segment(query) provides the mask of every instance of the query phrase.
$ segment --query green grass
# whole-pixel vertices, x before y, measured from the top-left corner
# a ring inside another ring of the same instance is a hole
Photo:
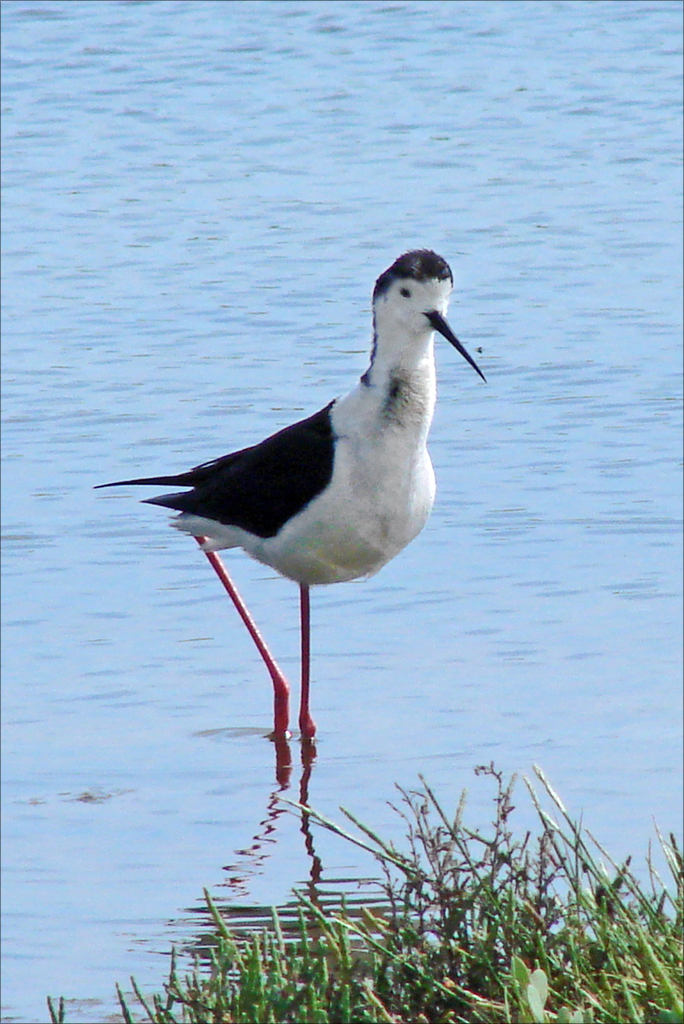
[[[367,1024],[437,1024],[442,1022],[598,1024],[665,1024],[682,1021],[682,856],[673,837],[659,840],[672,879],[663,882],[649,857],[646,886],[638,881],[627,862],[617,866],[591,835],[571,818],[539,769],[534,769],[553,811],[545,810],[529,780],[524,781],[539,818],[538,834],[515,837],[511,824],[514,779],[506,784],[492,766],[478,769],[495,787],[495,815],[486,831],[471,830],[464,824],[465,794],[454,817],[449,818],[425,780],[419,792],[401,792],[406,834],[405,849],[397,849],[344,811],[357,830],[354,835],[306,808],[312,821],[373,853],[383,869],[386,905],[359,918],[348,914],[344,905],[323,911],[301,895],[298,933],[285,937],[275,910],[272,927],[243,940],[234,937],[208,894],[204,893],[217,931],[210,959],[180,977],[174,959],[164,995],[146,998],[132,981],[139,1006],[135,1017],[118,987],[123,1019],[158,1024]],[[57,1007],[48,999],[53,1024],[66,1021],[63,999]]]

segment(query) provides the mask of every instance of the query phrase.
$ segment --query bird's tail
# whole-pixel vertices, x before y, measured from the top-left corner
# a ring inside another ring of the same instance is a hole
[[[191,482],[186,482],[186,478],[187,474],[179,474],[179,475],[144,478],[129,479],[107,483],[95,486],[95,489],[117,486],[140,485],[160,485],[193,486]]]

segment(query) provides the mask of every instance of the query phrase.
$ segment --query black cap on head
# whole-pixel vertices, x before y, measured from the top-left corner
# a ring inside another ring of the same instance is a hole
[[[411,278],[417,281],[424,281],[432,279],[453,281],[453,277],[449,266],[443,258],[431,250],[424,249],[407,252],[401,256],[377,279],[373,294],[373,300],[387,290],[393,282],[399,279]]]

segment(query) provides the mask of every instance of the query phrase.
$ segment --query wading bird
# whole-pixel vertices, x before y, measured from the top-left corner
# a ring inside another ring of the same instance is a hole
[[[434,331],[446,338],[484,379],[484,375],[451,330],[445,318],[453,284],[451,269],[444,259],[428,249],[404,253],[377,279],[373,294],[373,341],[369,366],[354,389],[311,416],[281,430],[260,443],[177,474],[120,481],[99,486],[149,485],[190,488],[147,499],[148,503],[179,511],[171,524],[197,540],[227,590],[265,662],[274,684],[274,736],[288,736],[289,686],[216,552],[237,547],[299,584],[301,624],[301,687],[299,725],[303,738],[311,740],[317,730],[309,709],[310,657],[310,587],[372,576],[394,557],[423,529],[434,501],[435,479],[427,443],[436,397],[433,345]]]

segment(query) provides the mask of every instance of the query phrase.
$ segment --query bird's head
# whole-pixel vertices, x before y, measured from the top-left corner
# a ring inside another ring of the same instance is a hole
[[[429,250],[415,250],[402,255],[377,279],[373,294],[373,314],[376,339],[400,338],[420,340],[427,338],[434,330],[444,336],[470,364],[484,380],[484,376],[475,362],[458,340],[446,321],[446,313],[453,286],[453,277],[448,263],[440,256]]]

